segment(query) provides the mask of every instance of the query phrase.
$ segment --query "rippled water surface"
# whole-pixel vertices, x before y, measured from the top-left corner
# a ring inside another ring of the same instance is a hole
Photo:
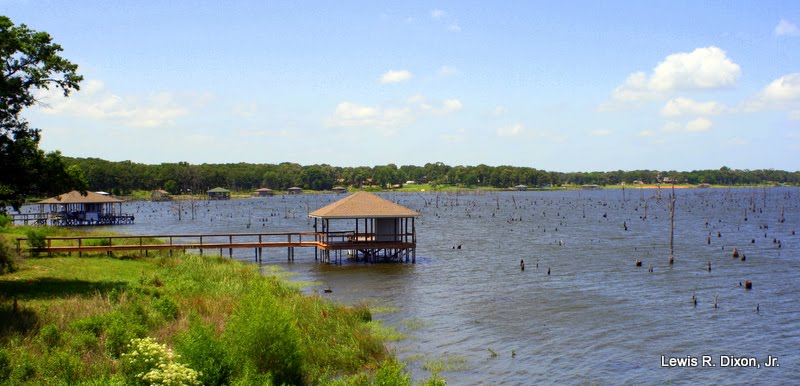
[[[298,250],[294,263],[286,262],[286,250],[265,250],[266,263],[295,273],[299,280],[318,282],[334,291],[326,295],[345,303],[368,301],[377,311],[374,316],[409,336],[393,345],[399,357],[408,361],[416,379],[428,377],[427,368],[438,359],[449,384],[525,384],[560,383],[791,384],[800,379],[800,234],[800,190],[791,188],[745,189],[676,189],[674,265],[669,267],[669,192],[643,189],[540,192],[381,194],[386,198],[419,211],[417,264],[322,264],[314,261],[313,250]],[[136,225],[113,227],[114,231],[136,234],[301,231],[312,230],[307,213],[342,197],[334,195],[303,195],[210,202],[198,201],[193,220],[189,203],[127,203],[122,210],[136,213]],[[757,358],[761,368],[722,367],[722,355]],[[698,367],[662,367],[662,357],[698,358]],[[253,261],[252,251],[239,250],[236,258]],[[702,355],[710,355],[716,367],[702,367]],[[765,367],[769,355],[776,358],[780,367]],[[747,258],[731,258],[734,246]],[[752,291],[739,286],[751,279]],[[520,259],[525,261],[525,271],[520,271]]]

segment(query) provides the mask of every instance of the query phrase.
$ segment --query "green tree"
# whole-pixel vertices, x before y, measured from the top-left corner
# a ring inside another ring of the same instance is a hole
[[[86,191],[87,185],[80,172],[68,170],[59,153],[46,153],[38,148],[41,130],[29,127],[28,122],[20,116],[23,110],[38,103],[35,91],[54,87],[62,90],[65,97],[73,90],[78,90],[82,77],[76,73],[78,66],[57,55],[62,49],[60,45],[53,43],[49,34],[32,30],[23,24],[16,27],[8,17],[0,16],[0,59],[2,67],[0,75],[0,212],[4,212],[7,205],[19,208],[28,195],[50,194],[57,189],[65,190],[75,188]]]

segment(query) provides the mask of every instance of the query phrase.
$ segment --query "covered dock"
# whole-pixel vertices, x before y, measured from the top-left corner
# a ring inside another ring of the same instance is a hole
[[[39,218],[44,222],[54,226],[114,225],[121,224],[132,224],[135,216],[122,213],[122,205],[124,201],[110,196],[87,191],[84,195],[76,190],[37,202],[40,208]]]
[[[314,218],[314,228],[319,244],[315,256],[321,251],[323,261],[331,262],[331,251],[335,260],[340,258],[343,251],[356,260],[361,259],[368,261],[403,261],[416,263],[416,236],[415,219],[419,216],[417,212],[368,192],[358,192],[309,213],[309,217]]]

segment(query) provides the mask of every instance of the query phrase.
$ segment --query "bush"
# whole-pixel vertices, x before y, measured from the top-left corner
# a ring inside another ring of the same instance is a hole
[[[152,304],[153,308],[163,317],[168,320],[175,320],[178,316],[178,307],[173,301],[168,298],[163,297],[152,300]]]
[[[60,333],[55,325],[51,324],[47,324],[40,329],[39,334],[39,338],[42,343],[46,348],[50,349],[54,348],[59,345],[61,338]]]
[[[376,372],[373,385],[378,386],[411,386],[412,384],[409,373],[404,372],[405,365],[395,359],[391,359],[383,362]]]
[[[11,373],[11,362],[8,357],[8,355],[4,349],[0,348],[0,383],[5,382],[9,377]]]
[[[200,372],[199,381],[204,385],[228,385],[233,371],[233,366],[220,341],[215,334],[211,325],[207,325],[199,320],[192,320],[188,330],[176,337],[175,348],[188,365]]]
[[[40,254],[36,249],[43,249],[47,247],[47,235],[45,231],[33,229],[31,229],[26,232],[27,239],[29,247],[33,249],[32,256],[36,257]]]
[[[18,256],[16,252],[15,246],[12,245],[12,242],[5,237],[0,234],[0,274],[8,273],[16,271],[16,260]]]
[[[300,333],[292,317],[292,313],[273,298],[268,290],[259,285],[245,296],[234,311],[227,323],[223,338],[228,350],[237,362],[262,374],[271,373],[276,384],[304,384],[302,367],[301,338]]]
[[[82,363],[77,353],[72,353],[64,351],[57,351],[47,355],[42,358],[44,361],[42,365],[42,375],[49,380],[47,383],[56,384],[63,384],[67,385],[75,383],[78,378],[81,371]]]
[[[0,213],[0,228],[4,228],[8,226],[11,222],[12,221],[12,217],[9,215]]]
[[[127,346],[127,352],[121,355],[121,369],[126,378],[133,383],[153,385],[199,385],[198,373],[185,365],[175,362],[177,356],[163,345],[158,343],[154,338],[147,337],[142,339],[132,339]]]

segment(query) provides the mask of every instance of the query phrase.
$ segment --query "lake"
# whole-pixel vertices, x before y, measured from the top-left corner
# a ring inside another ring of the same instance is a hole
[[[287,262],[285,249],[264,250],[266,264],[294,273],[297,280],[317,282],[308,292],[330,287],[333,293],[320,295],[345,303],[369,302],[375,310],[374,317],[406,334],[408,338],[391,344],[400,359],[406,360],[416,380],[426,378],[430,367],[437,367],[450,384],[634,383],[651,384],[790,384],[800,380],[800,234],[800,188],[676,189],[674,248],[675,265],[669,266],[670,236],[669,189],[616,189],[589,191],[417,193],[388,193],[381,196],[422,213],[416,224],[418,237],[417,264],[315,263],[312,249],[298,249],[294,262]],[[308,213],[344,196],[325,194],[194,202],[194,219],[190,202],[127,202],[122,210],[136,214],[136,224],[109,228],[116,232],[136,234],[313,231]],[[236,258],[253,261],[252,250],[237,250]],[[735,247],[747,260],[731,257]],[[746,367],[752,357],[759,367]],[[742,285],[751,279],[751,291]]]

